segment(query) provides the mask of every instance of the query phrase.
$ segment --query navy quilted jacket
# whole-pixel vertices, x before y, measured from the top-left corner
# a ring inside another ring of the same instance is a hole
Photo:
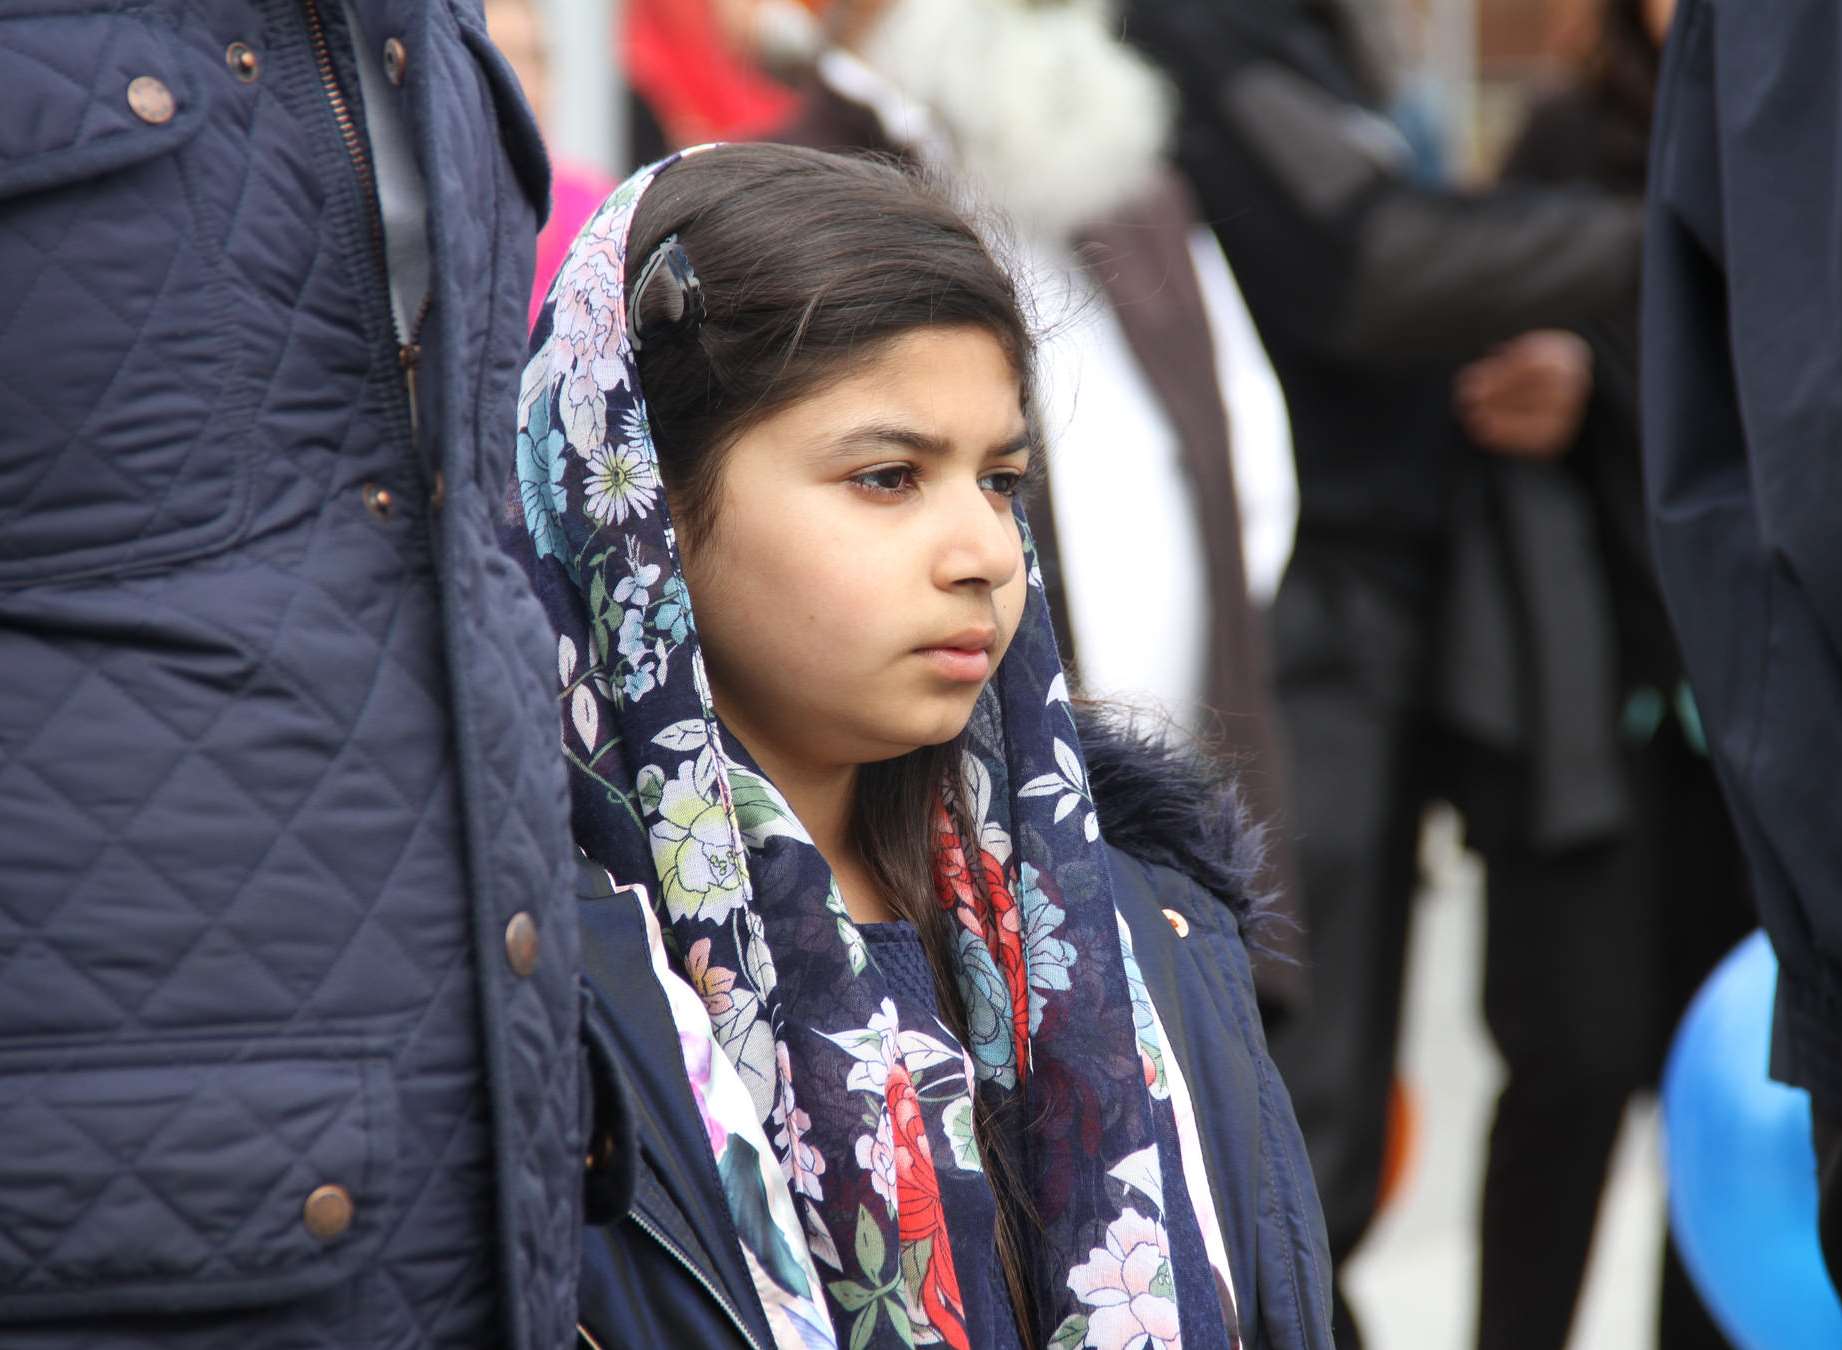
[[[419,335],[419,448],[388,301],[354,51],[338,0],[9,0],[0,7],[0,1347],[556,1347],[570,1344],[581,1221],[573,871],[555,713],[540,665],[555,645],[517,570],[493,545],[491,510],[509,467],[536,217],[548,191],[544,153],[512,76],[485,39],[478,0],[362,0],[369,42],[383,39],[429,196],[433,300]]]

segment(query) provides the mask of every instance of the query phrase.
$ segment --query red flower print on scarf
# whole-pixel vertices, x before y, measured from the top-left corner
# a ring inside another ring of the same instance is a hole
[[[1028,980],[1023,948],[1020,913],[1009,889],[999,875],[995,876],[996,864],[989,854],[982,855],[992,863],[987,882],[992,912],[985,939],[993,948],[1005,978],[1011,1003],[1014,1043],[1017,1048],[1017,1075],[1020,1084],[1026,1076],[1029,1062],[1029,999]]]
[[[1026,1077],[1029,1061],[1029,986],[1023,944],[1021,917],[1002,864],[991,852],[978,847],[976,863],[969,866],[965,847],[943,804],[936,803],[935,891],[940,906],[953,912],[963,926],[984,940],[1004,977],[1010,1004],[1018,1083]],[[976,865],[988,904],[982,904],[971,866]]]
[[[904,1250],[923,1240],[931,1242],[928,1263],[916,1295],[930,1323],[950,1347],[969,1350],[964,1311],[924,1119],[907,1068],[896,1064],[887,1072],[886,1097],[894,1144],[898,1203],[898,1238]]]
[[[934,862],[934,882],[937,899],[942,908],[952,912],[967,929],[977,935],[983,936],[983,926],[979,919],[977,894],[961,841],[943,804],[936,802],[934,812],[936,843]]]

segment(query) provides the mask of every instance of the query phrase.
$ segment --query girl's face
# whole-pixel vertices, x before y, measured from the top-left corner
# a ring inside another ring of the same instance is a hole
[[[877,761],[950,739],[964,728],[981,687],[995,670],[1021,617],[1027,587],[1019,529],[1010,508],[1031,454],[1017,376],[1002,346],[982,329],[922,329],[892,340],[869,366],[754,425],[725,455],[707,537],[685,541],[685,565],[718,712],[745,745],[763,760],[828,767]]]

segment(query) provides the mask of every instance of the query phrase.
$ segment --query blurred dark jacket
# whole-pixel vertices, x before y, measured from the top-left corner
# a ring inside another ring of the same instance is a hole
[[[1639,431],[1639,361],[1637,296],[1627,306],[1576,328],[1594,348],[1593,394],[1581,435],[1567,461],[1591,492],[1619,629],[1619,666],[1626,689],[1645,683],[1667,691],[1683,678],[1681,656],[1664,606],[1644,509]],[[1622,36],[1588,78],[1538,100],[1502,169],[1504,180],[1531,185],[1588,185],[1631,199],[1644,196],[1658,58],[1645,32]],[[1626,5],[1611,6],[1614,23],[1630,13]]]
[[[1449,654],[1440,671],[1442,705],[1453,728],[1482,750],[1491,772],[1454,774],[1453,791],[1474,842],[1485,848],[1559,849],[1613,837],[1636,825],[1620,724],[1629,712],[1637,721],[1622,730],[1645,741],[1663,719],[1680,716],[1681,663],[1663,606],[1644,521],[1637,406],[1637,306],[1634,294],[1626,308],[1575,328],[1593,349],[1593,390],[1579,434],[1560,461],[1488,455],[1472,456],[1459,475],[1446,620]],[[1635,200],[1643,195],[1657,59],[1634,8],[1615,7],[1598,62],[1584,77],[1539,98],[1505,161],[1501,178],[1512,185],[1594,187]],[[1514,761],[1514,774],[1497,773],[1498,761]]]
[[[1590,191],[1499,189],[1472,194],[1431,190],[1413,182],[1407,145],[1381,113],[1381,76],[1364,55],[1340,7],[1314,0],[1127,0],[1124,33],[1169,72],[1182,100],[1177,156],[1226,252],[1286,393],[1298,466],[1301,535],[1321,528],[1387,538],[1427,538],[1446,524],[1453,463],[1468,450],[1449,407],[1454,366],[1490,345],[1531,328],[1572,325],[1624,311],[1635,296],[1640,220],[1638,207]]]
[[[1207,554],[1207,585],[1213,629],[1206,703],[1220,715],[1219,747],[1241,771],[1242,785],[1257,820],[1271,824],[1285,820],[1285,791],[1277,742],[1264,625],[1248,596],[1227,418],[1204,301],[1189,250],[1189,232],[1197,217],[1188,187],[1173,173],[1164,173],[1149,191],[1081,229],[1069,243],[1114,312],[1144,377],[1179,440]],[[1305,980],[1297,963],[1301,912],[1290,840],[1283,829],[1272,828],[1260,890],[1273,897],[1279,921],[1270,925],[1270,950],[1255,953],[1256,978],[1263,1004],[1270,1010],[1295,1006],[1305,995]],[[896,152],[875,112],[822,84],[814,84],[796,120],[776,133],[775,139],[827,149]],[[1079,669],[1079,655],[1061,596],[1054,521],[1045,486],[1031,517],[1057,624],[1057,643]]]
[[[1842,199],[1837,189],[1842,107],[1835,97],[1842,11],[1832,0],[1683,0],[1666,54],[1653,151],[1644,312],[1643,394],[1647,499],[1664,589],[1719,769],[1752,867],[1758,907],[1780,961],[1772,1074],[1810,1091],[1821,1112],[1842,1116],[1842,652]]]

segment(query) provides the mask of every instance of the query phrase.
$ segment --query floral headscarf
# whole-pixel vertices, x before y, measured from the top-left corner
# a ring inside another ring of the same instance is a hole
[[[1034,1211],[1015,1222],[1035,1323],[1054,1347],[1228,1347],[1230,1338],[1187,1184],[1163,1036],[1116,907],[1028,529],[1028,600],[1015,640],[975,708],[957,793],[977,836],[961,839],[945,810],[936,813],[936,899],[952,914],[970,1043],[962,1047],[938,1017],[929,991],[884,965],[847,913],[826,863],[775,787],[726,733],[714,709],[649,428],[626,317],[627,235],[638,200],[669,159],[626,181],[581,231],[540,315],[521,389],[516,478],[504,534],[558,628],[558,675],[577,841],[621,883],[642,882],[653,900],[674,974],[699,993],[708,1020],[679,1018],[687,1065],[749,1266],[782,1345],[981,1346],[1008,1342],[1009,1299],[993,1257],[994,1193],[973,1127],[974,1092],[992,1105],[996,1143]],[[711,1117],[722,1084],[743,1084],[757,1127],[737,1132]],[[753,1167],[755,1147],[735,1148],[750,1137],[766,1141],[773,1159]],[[711,1078],[709,1040],[728,1064]]]

